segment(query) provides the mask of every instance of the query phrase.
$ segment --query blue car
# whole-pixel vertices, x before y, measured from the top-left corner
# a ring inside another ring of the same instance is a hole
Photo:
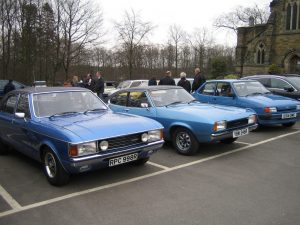
[[[260,82],[251,80],[211,80],[202,85],[193,95],[196,99],[202,102],[230,106],[234,106],[244,108],[251,108],[258,114],[258,125],[270,125],[281,124],[287,127],[293,126],[300,118],[300,102],[289,98],[273,94],[263,86]]]
[[[67,88],[63,87],[53,88],[29,88],[21,89],[10,92],[3,98],[0,111],[0,154],[7,153],[11,147],[38,161],[42,162],[45,174],[49,182],[54,185],[62,185],[68,182],[70,174],[79,173],[104,167],[110,167],[129,162],[136,164],[145,164],[152,153],[156,152],[163,144],[163,126],[154,120],[137,116],[114,113],[92,92],[83,88]]]
[[[193,96],[180,87],[174,86],[150,86],[148,87],[132,88],[119,91],[110,96],[109,105],[113,111],[127,113],[144,116],[154,119],[159,122],[164,126],[164,138],[168,141],[172,141],[175,148],[180,154],[189,155],[196,153],[200,143],[220,141],[226,143],[232,143],[239,137],[248,133],[257,127],[256,120],[256,115],[254,111],[250,109],[242,109],[234,107],[215,106],[201,103],[195,100]]]

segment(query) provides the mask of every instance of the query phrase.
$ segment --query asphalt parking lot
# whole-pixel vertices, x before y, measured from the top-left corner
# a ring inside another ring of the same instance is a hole
[[[126,165],[73,176],[69,184],[62,187],[54,187],[48,184],[38,163],[16,152],[0,157],[0,225],[19,224],[38,225],[65,224],[110,225],[155,224],[167,225],[182,224],[226,225],[300,225],[300,219],[300,122],[292,128],[274,127],[267,127],[240,138],[236,143],[230,145],[220,144],[201,145],[198,154],[191,156],[182,156],[177,154],[170,145],[166,144],[159,152],[153,155],[149,163],[141,167]]]

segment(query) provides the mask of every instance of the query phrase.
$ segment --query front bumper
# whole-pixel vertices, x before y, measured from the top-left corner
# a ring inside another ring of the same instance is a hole
[[[88,156],[81,157],[75,158],[70,159],[70,161],[64,161],[63,164],[64,168],[70,173],[79,173],[83,172],[97,169],[107,167],[109,166],[109,159],[130,154],[134,153],[138,153],[138,159],[144,158],[149,156],[154,153],[159,149],[162,148],[164,142],[165,141],[162,140],[150,143],[146,145],[132,147],[116,151],[113,150],[109,152],[100,153]]]
[[[300,112],[296,111],[297,112],[279,112],[270,114],[258,115],[258,124],[263,125],[274,125],[286,123],[296,122],[300,120]],[[297,117],[286,119],[282,119],[282,114],[284,113],[297,113]]]
[[[249,132],[256,129],[258,126],[259,125],[255,124],[254,125],[242,127],[241,128],[237,128],[222,132],[218,133],[211,134],[211,141],[218,141],[223,140],[229,138],[233,138],[233,131],[236,130],[247,128],[248,128]]]

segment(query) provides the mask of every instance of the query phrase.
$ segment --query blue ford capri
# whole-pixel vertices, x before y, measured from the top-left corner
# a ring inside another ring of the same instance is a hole
[[[152,154],[163,146],[163,126],[156,121],[143,117],[114,113],[95,95],[87,89],[79,88],[26,88],[8,93],[3,99],[0,110],[0,154],[7,153],[11,147],[34,159],[42,162],[45,174],[49,182],[54,185],[62,185],[68,182],[70,173],[79,173],[104,167],[110,167],[125,163],[145,164]]]
[[[248,133],[257,127],[256,120],[256,115],[254,111],[250,109],[244,109],[233,107],[216,106],[208,104],[204,104],[199,102],[181,87],[173,86],[151,86],[147,87],[132,88],[119,91],[110,96],[109,105],[113,111],[127,113],[144,116],[151,118],[161,123],[164,127],[164,136],[165,140],[171,140],[178,153],[186,155],[190,155],[196,153],[200,142],[204,143],[220,141],[226,143],[232,143],[239,137]]]
[[[193,95],[196,99],[202,102],[207,103],[229,106],[234,106],[244,108],[251,108],[258,114],[258,125],[270,125],[281,124],[287,127],[293,126],[300,118],[300,102],[289,98],[273,94],[268,90],[258,81],[246,80],[211,80],[202,85]]]

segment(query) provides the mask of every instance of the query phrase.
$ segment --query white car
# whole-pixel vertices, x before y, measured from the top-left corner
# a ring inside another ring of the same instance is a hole
[[[120,82],[116,89],[109,92],[108,95],[109,96],[119,90],[127,88],[139,87],[143,87],[148,86],[148,80],[127,80]]]

